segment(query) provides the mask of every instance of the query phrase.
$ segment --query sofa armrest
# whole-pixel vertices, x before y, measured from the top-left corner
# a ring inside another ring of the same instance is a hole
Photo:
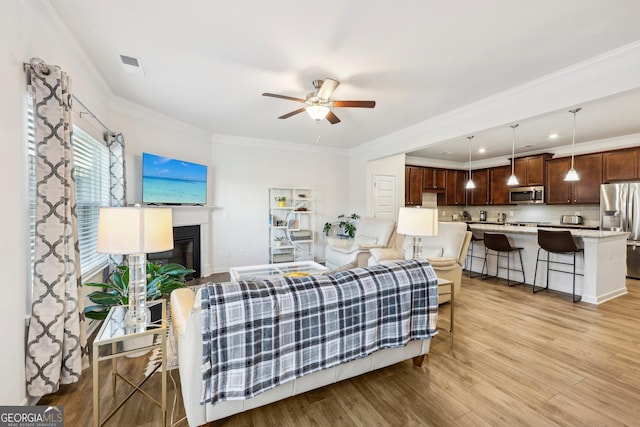
[[[432,258],[428,258],[428,260],[434,269],[438,268],[440,269],[453,268],[459,266],[457,258],[449,257],[436,257]]]
[[[195,302],[195,294],[190,288],[181,288],[173,291],[170,293],[172,326],[179,336],[185,334],[188,319]]]
[[[373,248],[369,250],[369,251],[376,262],[381,262],[391,260],[404,260],[405,256],[404,251],[393,248]]]

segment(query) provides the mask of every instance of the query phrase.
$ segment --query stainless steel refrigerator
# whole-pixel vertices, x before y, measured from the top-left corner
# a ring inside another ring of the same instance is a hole
[[[620,231],[625,231],[630,233],[627,241],[627,277],[640,278],[640,182],[627,182],[629,183],[605,184],[601,184],[600,207],[600,224],[601,230]]]

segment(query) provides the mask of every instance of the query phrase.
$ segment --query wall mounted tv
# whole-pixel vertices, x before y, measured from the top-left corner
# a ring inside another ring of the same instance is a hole
[[[143,152],[142,159],[142,201],[147,204],[194,205],[206,204],[207,199],[207,166]]]

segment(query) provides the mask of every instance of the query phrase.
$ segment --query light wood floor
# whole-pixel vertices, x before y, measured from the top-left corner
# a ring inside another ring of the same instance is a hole
[[[358,426],[459,425],[463,426],[502,425],[506,426],[585,425],[640,425],[640,281],[628,280],[629,294],[598,306],[581,303],[573,304],[570,296],[545,292],[532,295],[530,286],[508,288],[505,283],[464,278],[462,291],[456,298],[456,334],[454,351],[449,350],[448,321],[448,304],[443,306],[439,324],[444,330],[433,339],[430,353],[422,368],[416,368],[408,361],[216,422],[210,426]],[[57,394],[43,398],[39,404],[64,405],[67,425],[90,425],[92,411],[91,371],[87,371],[82,383],[63,387]],[[160,426],[160,411],[140,397],[134,397],[108,425],[117,426]],[[134,371],[146,363],[145,357],[131,361],[128,367]],[[101,382],[108,401],[110,383],[106,377]],[[159,375],[150,381],[149,387],[159,389]],[[173,396],[173,386],[169,380],[169,401]]]

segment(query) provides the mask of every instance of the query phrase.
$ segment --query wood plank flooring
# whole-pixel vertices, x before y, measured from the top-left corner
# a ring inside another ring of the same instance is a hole
[[[416,368],[408,361],[221,420],[209,426],[463,426],[640,425],[640,281],[627,280],[629,294],[598,306],[571,302],[571,296],[544,291],[533,295],[529,286],[506,287],[505,282],[465,278],[461,294],[456,296],[456,333],[454,350],[449,350],[448,319],[448,304],[443,305],[438,325],[442,330],[432,341],[431,351],[422,368]],[[41,399],[40,405],[64,405],[67,425],[90,425],[92,411],[91,374],[89,369],[81,383],[62,387],[58,393]],[[137,395],[106,425],[117,426],[156,426],[161,424],[160,410]],[[126,361],[131,372],[140,371],[146,362],[146,356]],[[101,382],[103,401],[110,402],[110,382],[106,373]],[[158,374],[148,382],[147,389],[159,389],[160,381]],[[168,402],[170,407],[173,399],[173,384],[168,380]],[[182,417],[183,413],[179,403],[175,418]],[[118,393],[126,392],[124,385]]]

